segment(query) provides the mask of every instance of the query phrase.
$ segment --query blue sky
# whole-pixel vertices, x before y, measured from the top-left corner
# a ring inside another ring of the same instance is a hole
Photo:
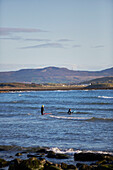
[[[70,69],[79,70],[100,70],[108,68],[113,66],[113,0],[0,0],[0,71],[17,70],[23,68],[34,68],[51,66],[66,67]]]

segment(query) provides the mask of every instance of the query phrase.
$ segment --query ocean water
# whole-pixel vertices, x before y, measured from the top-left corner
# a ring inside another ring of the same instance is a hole
[[[36,146],[44,147],[48,147],[56,152],[75,152],[86,151],[108,153],[113,154],[113,90],[91,90],[87,91],[81,90],[74,91],[43,91],[23,92],[1,93],[0,96],[0,145],[6,146],[10,146],[31,147],[38,147]],[[47,113],[53,113],[48,115],[41,115],[40,111],[41,105],[44,105],[45,111]],[[73,112],[70,116],[67,112],[70,107]]]

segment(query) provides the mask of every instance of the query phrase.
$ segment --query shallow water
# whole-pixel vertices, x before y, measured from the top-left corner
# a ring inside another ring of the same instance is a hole
[[[58,152],[77,152],[85,150],[88,151],[100,151],[109,153],[113,153],[113,90],[92,90],[88,91],[79,90],[75,91],[47,91],[27,92],[0,93],[0,145],[13,145],[25,147],[32,147],[43,146],[48,147]],[[45,112],[52,113],[51,115],[41,115],[40,110],[42,103],[45,107]],[[68,115],[67,112],[70,107],[73,112],[73,115]]]

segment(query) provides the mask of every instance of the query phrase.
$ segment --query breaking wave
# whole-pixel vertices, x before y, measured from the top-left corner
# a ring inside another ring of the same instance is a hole
[[[91,150],[83,150],[70,148],[66,149],[65,148],[61,149],[63,148],[54,147],[48,148],[50,147],[45,147],[41,146],[43,147],[38,146],[34,147],[25,147],[14,145],[0,145],[0,151],[11,151],[9,152],[14,151],[22,151],[31,152],[35,152],[40,149],[44,149],[48,151],[52,151],[56,153],[70,154],[79,153],[95,153],[106,154],[113,155],[113,151],[101,151],[97,150],[99,151]]]
[[[62,116],[58,116],[50,115],[51,118],[62,119],[75,120],[82,121],[80,120],[91,121],[113,121],[113,119],[111,118],[104,118],[90,117],[74,117]]]
[[[72,148],[66,149],[61,149],[57,147],[52,148],[48,149],[56,153],[70,154],[79,153],[93,153],[106,154],[113,155],[113,152],[105,151],[100,151],[86,150],[76,150]]]
[[[102,98],[109,99],[113,98],[113,97],[107,96],[98,96],[98,98]]]

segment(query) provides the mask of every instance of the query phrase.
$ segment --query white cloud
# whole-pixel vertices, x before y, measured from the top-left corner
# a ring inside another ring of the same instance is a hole
[[[61,44],[59,43],[47,43],[43,44],[31,46],[28,46],[20,48],[21,49],[25,49],[38,48],[63,48],[65,47]]]
[[[47,32],[46,30],[31,28],[11,28],[5,27],[1,27],[0,30],[0,35],[10,35],[12,33],[30,33],[43,32]]]

